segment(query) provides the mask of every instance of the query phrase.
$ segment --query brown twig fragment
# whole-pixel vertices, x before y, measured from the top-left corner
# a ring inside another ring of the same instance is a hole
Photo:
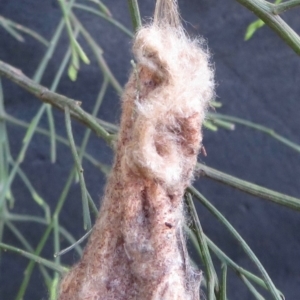
[[[177,14],[177,3],[170,0],[170,5],[173,9],[171,14],[159,13],[160,19],[147,26],[143,27],[137,32],[134,42],[133,50],[136,62],[122,97],[122,117],[114,165],[108,181],[100,212],[82,259],[63,279],[60,286],[60,300],[96,300],[100,299],[127,300],[135,299],[194,300],[199,299],[200,272],[191,269],[182,230],[184,219],[182,196],[191,180],[202,138],[201,128],[207,106],[213,95],[213,73],[209,64],[207,51],[203,50],[201,41],[188,39],[180,25],[173,22],[180,18],[171,15]],[[161,6],[158,0],[157,10],[167,6]]]

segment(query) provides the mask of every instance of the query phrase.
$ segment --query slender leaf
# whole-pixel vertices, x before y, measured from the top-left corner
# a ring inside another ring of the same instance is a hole
[[[69,140],[71,149],[75,163],[76,167],[79,177],[80,184],[82,197],[83,217],[84,221],[84,228],[86,229],[90,229],[91,227],[91,221],[89,208],[87,195],[87,191],[85,183],[83,174],[83,170],[76,148],[75,142],[73,136],[71,125],[70,111],[68,107],[65,107],[65,121]]]
[[[262,275],[263,279],[271,294],[275,300],[282,300],[280,295],[277,290],[274,284],[266,271],[254,253],[244,240],[227,220],[205,197],[198,191],[193,187],[189,187],[188,189],[206,208],[224,225],[239,243],[242,248],[248,256],[253,262],[256,266]]]

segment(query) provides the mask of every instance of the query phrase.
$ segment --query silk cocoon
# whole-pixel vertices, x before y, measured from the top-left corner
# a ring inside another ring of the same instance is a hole
[[[136,62],[122,96],[122,115],[113,168],[108,180],[99,215],[81,260],[70,271],[62,280],[60,285],[59,300],[140,300],[199,300],[199,289],[201,274],[190,266],[182,228],[184,222],[183,195],[185,189],[191,181],[202,139],[201,127],[210,101],[214,95],[213,69],[203,40],[189,38],[181,27],[175,1],[167,1],[158,8],[153,22],[141,28],[136,34],[133,45],[133,53]]]

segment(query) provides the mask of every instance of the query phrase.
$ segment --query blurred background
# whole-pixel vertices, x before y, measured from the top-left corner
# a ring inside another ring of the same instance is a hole
[[[270,128],[293,142],[300,144],[299,130],[300,126],[300,59],[272,30],[265,26],[258,30],[249,41],[243,41],[247,27],[257,17],[233,0],[178,0],[186,31],[192,36],[202,35],[206,40],[216,69],[217,100],[223,104],[216,112],[241,118]],[[243,237],[259,258],[277,287],[283,292],[287,299],[300,299],[300,220],[299,213],[273,203],[253,197],[207,178],[197,177],[194,184],[225,216]],[[208,157],[200,156],[199,161],[211,167],[256,184],[296,197],[300,197],[300,154],[265,133],[237,124],[232,131],[220,128],[216,132],[204,128],[204,142]],[[51,163],[49,137],[36,134],[29,147],[22,167],[38,193],[48,204],[53,212],[73,164],[73,159],[70,149],[63,144],[57,143],[57,159],[55,164]],[[131,67],[131,38],[106,20],[81,9],[75,7],[73,11],[102,49],[105,60],[122,87],[126,83]],[[0,0],[0,15],[35,30],[47,40],[51,40],[62,16],[58,1],[16,0]],[[91,61],[90,66],[82,63],[76,82],[71,82],[65,70],[56,92],[81,101],[83,110],[91,112],[103,81],[103,76],[91,51],[81,35],[79,41]],[[26,34],[24,42],[19,42],[0,26],[0,59],[20,69],[32,78],[48,48]],[[258,275],[256,268],[227,230],[203,206],[196,204],[204,231],[231,259]],[[15,298],[20,287],[28,260],[14,253],[2,253],[0,267],[0,299],[9,300]],[[8,114],[29,123],[40,107],[40,101],[11,82],[2,79],[5,109]],[[73,182],[58,222],[78,239],[84,234],[80,188],[78,183]],[[43,210],[34,201],[21,179],[17,176],[12,186],[15,203],[12,211],[16,214],[43,216]],[[69,39],[65,28],[41,81],[44,86],[50,87],[68,48]],[[98,207],[106,179],[105,175],[88,161],[83,160],[87,188]],[[106,121],[118,124],[120,116],[120,100],[117,91],[110,85],[104,97],[98,117]],[[36,266],[23,299],[28,300],[48,299],[48,292],[39,270]],[[107,166],[112,163],[112,152],[103,140],[92,135],[86,151]],[[109,8],[114,18],[132,31],[132,26],[127,1],[119,0],[103,1]],[[255,299],[233,271],[228,272],[228,299]],[[33,248],[37,247],[46,227],[29,222],[14,222]],[[25,129],[7,122],[12,157],[16,158],[22,146]],[[296,32],[300,32],[299,7],[285,13],[283,17]],[[154,0],[139,1],[143,21],[147,22],[153,14]],[[63,111],[53,110],[57,134],[66,136]],[[22,244],[8,228],[3,229],[3,242],[23,248]],[[73,132],[76,142],[80,145],[85,129],[83,125],[73,120]],[[62,262],[68,265],[76,263],[80,255],[72,251],[62,257]],[[41,255],[53,260],[54,248],[50,237]],[[38,126],[48,129],[48,122],[45,114]],[[202,270],[203,266],[190,246],[194,259]],[[93,6],[93,2],[81,0],[76,3]],[[215,259],[216,269],[220,267],[219,261]],[[69,244],[61,238],[61,245]]]

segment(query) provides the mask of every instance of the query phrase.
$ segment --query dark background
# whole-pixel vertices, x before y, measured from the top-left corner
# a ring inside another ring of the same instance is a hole
[[[234,0],[183,0],[179,2],[187,31],[192,35],[203,35],[207,40],[215,63],[218,100],[224,105],[218,112],[240,117],[270,127],[296,143],[300,143],[299,130],[300,61],[298,56],[273,32],[266,26],[259,30],[249,42],[243,40],[247,25],[257,18]],[[285,295],[287,299],[300,299],[300,222],[299,213],[247,195],[207,179],[201,178],[196,181],[197,188],[221,211],[244,238],[260,259],[276,285]],[[215,133],[204,129],[204,143],[208,156],[199,158],[207,165],[249,181],[299,198],[300,155],[266,135],[238,125],[235,131],[220,130]],[[55,166],[50,163],[48,138],[35,136],[22,167],[32,181],[36,189],[48,202],[54,208],[73,162],[70,149],[58,144],[58,158]],[[123,86],[126,82],[130,69],[130,39],[110,24],[89,14],[75,10],[84,24],[104,50],[104,56],[115,75]],[[17,0],[0,0],[0,14],[35,30],[50,40],[61,17],[57,1]],[[0,59],[22,69],[25,74],[32,76],[45,52],[46,48],[27,36],[24,44],[17,42],[0,26]],[[91,66],[82,65],[77,81],[73,84],[65,74],[57,92],[83,101],[83,108],[90,112],[103,79],[89,49],[82,43],[91,59]],[[198,209],[203,228],[210,238],[237,263],[257,273],[256,269],[236,242],[205,208],[199,205]],[[9,300],[14,298],[20,285],[27,260],[15,254],[4,253],[1,257],[0,276],[0,299]],[[23,120],[30,121],[41,103],[32,96],[7,80],[3,80],[6,112]],[[79,186],[74,184],[59,221],[78,238],[83,234],[81,200]],[[23,184],[17,178],[12,186],[16,200],[14,212],[41,215],[41,209],[34,203]],[[118,123],[120,112],[119,97],[111,87],[105,97],[99,116],[106,120]],[[105,177],[89,164],[84,163],[85,177],[88,188],[94,199],[101,198]],[[43,85],[50,86],[67,48],[68,37],[64,34],[42,80]],[[254,299],[240,280],[229,270],[229,299],[234,300],[241,299],[246,300]],[[47,297],[40,273],[36,269],[24,300],[46,299]],[[131,24],[126,1],[119,0],[107,1],[106,4],[110,7],[114,17],[131,29]],[[102,141],[93,136],[87,151],[105,163],[112,163],[112,154]],[[45,228],[30,223],[16,224],[35,248]],[[9,129],[12,154],[16,157],[21,146],[24,130],[10,125]],[[300,33],[299,8],[282,15],[296,31]],[[140,4],[142,17],[146,20],[153,14],[154,0],[142,0]],[[63,112],[55,111],[56,124],[58,133],[65,135]],[[83,134],[83,126],[73,121],[74,133],[79,144]],[[5,229],[4,242],[21,247],[9,231]],[[53,247],[49,242],[42,255],[51,259],[53,253]],[[73,252],[64,258],[66,263],[72,264],[79,258]],[[47,121],[44,117],[40,125],[47,128]],[[267,294],[266,299],[272,299]]]

